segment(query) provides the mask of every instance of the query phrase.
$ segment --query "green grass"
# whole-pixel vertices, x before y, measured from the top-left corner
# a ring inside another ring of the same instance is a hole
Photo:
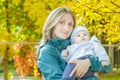
[[[120,80],[120,71],[113,71],[115,72],[108,73],[100,74],[100,80]]]
[[[11,64],[9,64],[8,67],[8,73],[13,74],[15,76],[17,76],[17,72],[15,70],[14,66]],[[0,76],[3,76],[4,74],[3,70],[4,72],[4,68],[3,64],[1,65],[0,66]]]

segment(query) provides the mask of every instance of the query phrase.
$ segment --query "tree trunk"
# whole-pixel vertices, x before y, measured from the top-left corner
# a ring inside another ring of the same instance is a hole
[[[9,52],[9,45],[6,49],[5,54],[3,58],[4,70],[4,80],[8,80],[8,65],[9,59],[9,55],[8,50]]]

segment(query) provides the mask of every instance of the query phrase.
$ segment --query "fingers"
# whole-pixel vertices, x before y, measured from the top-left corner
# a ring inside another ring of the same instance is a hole
[[[77,69],[77,66],[75,66],[70,75],[71,78],[76,71]],[[72,60],[74,61],[69,61],[69,63],[73,63],[76,64],[77,62],[77,60]]]
[[[82,72],[80,73],[75,77],[79,78],[82,78],[86,72],[84,69],[80,71]]]
[[[83,71],[80,67],[76,73],[76,77],[79,78],[81,78],[81,76],[83,72]]]
[[[76,64],[75,68],[73,70],[70,75],[71,78],[73,74],[76,73],[76,77],[78,78],[82,78],[84,75],[88,70],[90,66],[89,60],[85,59],[87,60],[77,60],[71,61],[68,63],[72,63]]]
[[[76,71],[77,69],[76,65],[75,67],[70,74],[70,76],[71,78]]]
[[[82,78],[86,72],[83,68],[79,68],[77,72],[76,73],[76,77],[78,78]]]
[[[74,61],[69,61],[69,63],[73,63],[76,64],[76,65],[72,71],[70,75],[71,78],[75,72],[76,74],[76,76],[81,75],[81,72],[79,72],[81,68],[79,68],[78,64],[78,60],[72,60]],[[78,72],[78,70],[79,70],[79,71]]]
[[[72,71],[70,75],[71,78],[75,72],[76,74],[77,79],[78,78],[82,78],[86,72],[85,70],[76,66]]]

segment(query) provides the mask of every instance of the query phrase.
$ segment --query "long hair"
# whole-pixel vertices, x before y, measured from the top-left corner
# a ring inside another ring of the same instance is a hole
[[[43,34],[40,44],[40,46],[44,45],[46,42],[52,38],[52,31],[55,26],[63,15],[67,13],[68,14],[69,14],[73,17],[74,23],[74,27],[75,25],[75,18],[72,12],[69,8],[65,7],[59,7],[57,8],[52,11],[51,11],[46,20],[44,24],[43,30]]]

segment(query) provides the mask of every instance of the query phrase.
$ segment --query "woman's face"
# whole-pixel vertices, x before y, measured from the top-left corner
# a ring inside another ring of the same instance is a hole
[[[56,38],[67,39],[70,35],[73,29],[74,23],[75,25],[73,18],[70,14],[64,14],[58,22],[53,29],[53,34],[52,34],[54,38]]]

